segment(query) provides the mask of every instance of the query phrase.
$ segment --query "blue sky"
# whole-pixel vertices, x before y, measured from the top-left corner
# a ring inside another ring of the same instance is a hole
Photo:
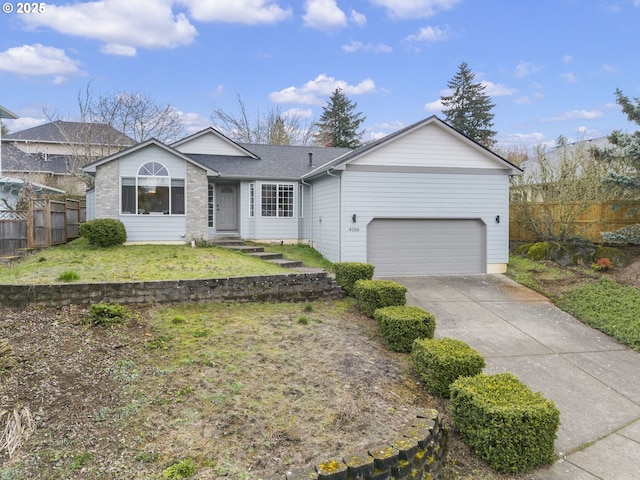
[[[498,142],[504,145],[531,145],[554,141],[561,134],[572,140],[601,137],[614,130],[633,131],[639,127],[629,123],[615,103],[614,90],[619,87],[629,97],[640,97],[640,0],[135,0],[105,0],[97,1],[58,1],[44,4],[43,12],[17,13],[18,2],[4,2],[0,22],[0,104],[19,115],[21,120],[6,122],[11,132],[46,122],[43,108],[72,121],[77,114],[77,95],[90,84],[94,93],[109,94],[125,91],[148,94],[159,103],[173,105],[181,112],[189,134],[210,125],[213,106],[236,114],[239,93],[250,115],[264,114],[275,107],[310,119],[319,116],[331,93],[339,86],[366,117],[364,140],[374,139],[434,114],[441,116],[438,100],[461,63],[466,61],[493,99]]]

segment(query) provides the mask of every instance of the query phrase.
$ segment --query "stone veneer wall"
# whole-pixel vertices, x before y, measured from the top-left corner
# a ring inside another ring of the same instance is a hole
[[[387,444],[370,448],[366,453],[352,454],[337,458],[330,458],[315,467],[288,472],[284,475],[270,477],[268,480],[443,480],[447,454],[448,432],[440,415],[436,410],[427,410],[417,415],[411,426],[401,432]]]
[[[244,277],[236,277],[213,279],[201,279],[170,281],[142,281],[122,283],[75,283],[36,285],[1,285],[0,290],[0,305],[21,307],[29,305],[58,306],[75,304],[86,305],[103,302],[127,304],[187,302],[241,302],[264,301],[279,302],[308,301],[343,297],[343,292],[325,272]]]
[[[202,169],[190,163],[186,164],[186,230],[191,240],[200,240],[208,238],[208,180],[206,172]]]
[[[120,185],[119,160],[114,160],[96,168],[95,209],[96,218],[111,218],[118,219],[120,208]]]

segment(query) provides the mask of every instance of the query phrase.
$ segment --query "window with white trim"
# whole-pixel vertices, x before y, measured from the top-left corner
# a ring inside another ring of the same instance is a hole
[[[265,184],[261,184],[261,217],[294,217],[294,184]]]
[[[139,168],[136,177],[121,177],[121,214],[152,214],[185,215],[185,178],[171,178],[167,169],[160,162],[147,162]]]

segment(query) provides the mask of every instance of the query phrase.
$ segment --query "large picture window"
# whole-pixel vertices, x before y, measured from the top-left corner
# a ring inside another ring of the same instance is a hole
[[[185,180],[180,178],[171,178],[167,169],[161,164],[157,162],[148,162],[141,166],[136,177],[122,177],[121,182],[121,214],[150,214],[181,215],[185,213]]]
[[[261,193],[261,206],[262,204],[261,215],[264,217],[294,217],[294,184],[262,184]]]

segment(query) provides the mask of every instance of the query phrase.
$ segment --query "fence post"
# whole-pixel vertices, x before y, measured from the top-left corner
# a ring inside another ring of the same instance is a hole
[[[52,227],[51,216],[51,204],[49,199],[45,199],[45,221],[46,243],[46,247],[50,247],[52,243],[51,240],[52,236],[51,231]]]
[[[34,207],[34,201],[35,200],[31,199],[28,204],[27,227],[27,248],[33,248],[35,241],[35,227],[34,222],[35,224]]]

